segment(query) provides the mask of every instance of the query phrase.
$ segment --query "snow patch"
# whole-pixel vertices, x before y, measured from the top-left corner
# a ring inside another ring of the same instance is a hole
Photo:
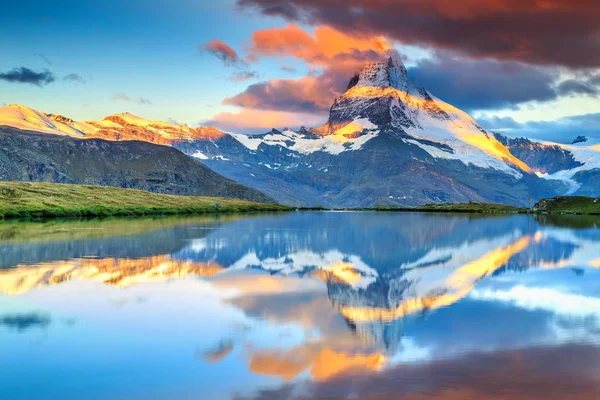
[[[207,160],[210,158],[208,157],[199,151],[198,151],[192,155],[192,157],[197,158],[203,160]]]
[[[318,151],[322,151],[334,155],[338,155],[345,151],[353,151],[360,150],[364,144],[378,135],[379,131],[376,125],[371,122],[368,118],[358,118],[332,135],[314,138],[302,134],[288,129],[280,133],[270,133],[260,137],[256,137],[240,134],[229,134],[249,149],[256,151],[261,144],[272,146],[279,146],[296,153],[307,155]],[[367,132],[356,138],[352,138],[345,136],[358,132]]]
[[[584,165],[567,170],[562,170],[552,174],[535,172],[540,178],[548,180],[555,180],[564,182],[568,187],[567,192],[563,195],[573,195],[580,189],[582,185],[574,179],[574,175],[582,171],[588,171],[596,169],[600,169],[600,144],[593,142],[587,142],[571,145],[557,143],[544,141],[539,141],[540,144],[551,146],[557,146],[570,152],[576,161]]]

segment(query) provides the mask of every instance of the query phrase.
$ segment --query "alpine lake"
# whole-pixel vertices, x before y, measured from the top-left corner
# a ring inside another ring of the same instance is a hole
[[[0,400],[70,399],[356,399],[463,400],[600,399],[600,217],[366,212],[293,212],[272,214],[28,222],[0,221]]]

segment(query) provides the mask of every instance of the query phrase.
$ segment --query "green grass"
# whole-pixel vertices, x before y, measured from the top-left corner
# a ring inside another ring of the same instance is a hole
[[[294,210],[295,208],[274,204],[265,204],[233,199],[166,195],[131,189],[85,185],[73,185],[46,183],[0,182],[0,218],[59,218],[129,216],[226,213],[273,212]],[[413,208],[380,206],[362,210],[410,212],[486,213],[492,214],[521,213],[572,214],[600,215],[600,198],[567,196],[541,200],[532,209],[520,208],[499,204],[473,202],[465,203],[451,203],[429,204]],[[318,206],[313,210],[322,210]]]
[[[460,213],[514,213],[527,212],[527,209],[524,209],[506,205],[489,203],[470,202],[468,203],[449,203],[429,204],[417,207],[404,207],[378,206],[371,208],[368,210],[381,211],[414,212],[437,212]]]
[[[40,218],[130,216],[221,213],[235,213],[281,211],[288,211],[292,208],[275,204],[263,204],[240,200],[204,197],[180,196],[157,194],[139,190],[83,185],[73,185],[45,183],[3,182],[0,185],[0,218]]]
[[[575,214],[596,215],[600,215],[600,198],[577,196],[561,196],[553,198],[540,200],[533,208],[533,212],[539,213],[560,214]]]
[[[471,202],[467,203],[449,203],[429,204],[417,207],[406,207],[378,206],[362,210],[380,211],[421,212],[473,213],[506,214],[508,213],[553,214],[567,214],[600,215],[600,198],[576,196],[562,196],[553,198],[541,200],[532,208],[521,208],[507,205],[490,203]]]

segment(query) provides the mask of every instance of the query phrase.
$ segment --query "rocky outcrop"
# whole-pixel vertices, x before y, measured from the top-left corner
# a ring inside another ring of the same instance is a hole
[[[493,133],[500,143],[505,145],[513,155],[523,161],[532,168],[537,171],[544,174],[553,174],[563,170],[567,170],[579,167],[584,164],[577,161],[571,152],[556,145],[544,144],[532,141],[526,138],[509,138],[498,133]]]

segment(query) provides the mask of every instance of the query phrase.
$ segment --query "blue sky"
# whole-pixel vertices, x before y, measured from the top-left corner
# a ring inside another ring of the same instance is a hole
[[[164,1],[138,1],[124,2],[108,0],[84,8],[76,1],[14,3],[8,6],[9,13],[0,13],[0,28],[3,39],[0,43],[0,71],[6,71],[18,66],[25,66],[34,70],[48,69],[56,75],[58,81],[40,88],[34,85],[0,82],[0,102],[25,104],[37,109],[64,114],[76,119],[97,119],[126,109],[149,118],[164,119],[170,118],[190,123],[209,118],[222,98],[236,94],[245,88],[246,84],[230,82],[227,78],[228,73],[217,59],[199,51],[198,46],[216,36],[233,43],[242,43],[253,30],[276,25],[268,18],[250,18],[242,13],[232,12],[235,3],[229,0],[212,4],[188,2],[177,2],[176,6],[168,7]],[[120,92],[132,98],[147,98],[152,105],[131,104],[112,100]],[[72,72],[85,79],[84,85],[60,80]]]
[[[424,1],[418,15],[426,21],[421,25],[410,23],[411,11],[397,14],[409,28],[401,31],[384,20],[393,10],[379,5],[353,0],[360,11],[373,17],[347,25],[348,8],[338,8],[333,18],[325,5],[339,0],[327,0],[314,5],[308,0],[226,0],[218,2],[192,1],[97,1],[19,2],[10,0],[0,15],[0,105],[16,103],[80,120],[99,119],[117,112],[129,111],[148,119],[166,120],[189,124],[212,123],[224,129],[259,132],[270,124],[316,124],[327,118],[324,104],[329,104],[350,76],[349,67],[340,70],[334,56],[350,54],[352,45],[382,37],[404,55],[411,75],[434,94],[471,113],[485,126],[512,135],[525,134],[539,138],[566,141],[582,132],[589,136],[600,137],[598,129],[590,126],[590,121],[600,121],[600,62],[593,56],[582,54],[598,45],[585,39],[600,32],[600,15],[584,7],[566,7],[564,0],[557,0],[554,8],[542,15],[550,18],[570,15],[582,19],[564,33],[573,45],[555,56],[547,50],[546,37],[556,42],[555,32],[542,29],[530,31],[513,24],[514,38],[509,44],[496,42],[499,35],[490,28],[473,27],[473,18],[463,16],[467,9],[483,21],[488,14],[506,13],[504,19],[521,18],[539,2],[532,0],[523,3],[523,13],[518,13],[515,7],[508,11],[466,0],[460,11],[452,10],[450,20],[442,6],[427,8],[434,0]],[[281,43],[277,51],[256,41],[253,34],[261,30],[272,40],[277,40],[293,28],[307,33],[313,42],[306,45],[295,41],[299,35]],[[25,68],[36,73],[49,72],[54,79],[51,83],[37,85],[3,79],[16,69]],[[203,50],[201,46],[215,39],[232,49],[242,62],[228,67],[213,53]],[[455,28],[456,20],[464,30],[482,29],[481,43],[464,40]],[[274,110],[271,105],[294,90],[291,108]],[[526,51],[503,51],[521,38],[530,44]],[[252,73],[251,79],[236,81],[231,78],[236,73]],[[332,52],[327,62],[323,62],[319,52]],[[310,47],[311,54],[297,51],[299,45]],[[332,42],[341,46],[337,54],[331,49]],[[325,37],[343,33],[343,40]],[[389,3],[390,8],[411,0]],[[316,112],[312,102],[321,102]],[[319,37],[319,29],[330,32]],[[240,93],[246,101],[238,101]],[[380,17],[381,23],[372,25]]]

